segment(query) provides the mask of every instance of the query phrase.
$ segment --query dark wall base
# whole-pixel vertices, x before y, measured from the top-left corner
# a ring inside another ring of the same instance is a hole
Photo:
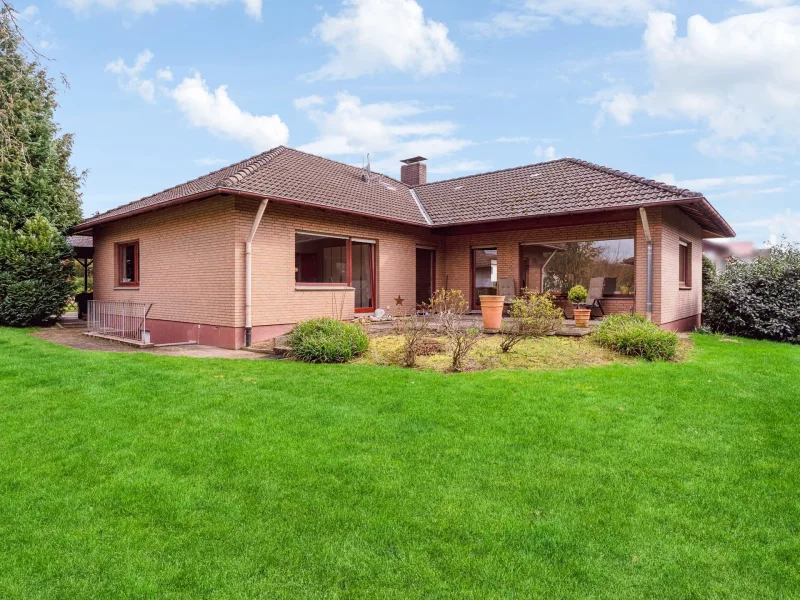
[[[669,331],[686,332],[690,332],[701,325],[701,315],[700,314],[667,323],[661,323],[661,328]]]
[[[214,325],[165,320],[147,319],[147,328],[150,332],[151,343],[158,344],[189,342],[232,349],[238,349],[244,346],[245,340],[245,327],[229,327]],[[258,326],[252,328],[252,343],[255,344],[271,340],[291,330],[293,324]]]

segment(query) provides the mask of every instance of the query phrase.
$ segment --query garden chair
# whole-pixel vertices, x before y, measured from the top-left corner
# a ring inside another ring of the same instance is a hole
[[[498,278],[497,293],[499,295],[505,296],[504,305],[510,305],[511,301],[517,297],[516,294],[515,282],[513,278]]]
[[[606,316],[600,300],[603,296],[607,278],[601,277],[591,278],[589,285],[588,296],[585,305],[589,310],[599,309],[602,316]]]

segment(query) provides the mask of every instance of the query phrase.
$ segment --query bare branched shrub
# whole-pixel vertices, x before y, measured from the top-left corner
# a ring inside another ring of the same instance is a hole
[[[468,313],[469,306],[460,290],[451,290],[443,289],[437,291],[431,301],[431,312],[440,330],[449,338],[452,361],[452,370],[456,372],[462,372],[465,360],[481,336],[481,329],[469,326],[464,317]]]
[[[554,304],[550,294],[536,294],[532,292],[527,292],[522,296],[512,300],[508,317],[503,322],[501,332],[501,348],[504,353],[509,352],[516,344],[525,339],[538,338],[549,334],[560,327],[563,322],[562,310]]]
[[[426,337],[429,330],[429,320],[427,316],[419,314],[415,311],[413,311],[397,322],[396,329],[399,334],[403,336],[404,340],[402,355],[402,365],[410,368],[416,366],[416,359],[420,354],[421,344]]]

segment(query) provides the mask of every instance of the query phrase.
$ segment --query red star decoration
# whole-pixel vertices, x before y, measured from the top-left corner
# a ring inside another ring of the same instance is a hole
[[[398,296],[395,300],[397,306],[402,306],[403,304],[404,299],[400,296],[398,294]]]

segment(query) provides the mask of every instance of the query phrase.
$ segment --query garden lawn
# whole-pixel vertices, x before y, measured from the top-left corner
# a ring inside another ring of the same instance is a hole
[[[371,366],[315,366],[286,361],[244,361],[83,352],[53,345],[19,331],[0,329],[0,596],[4,598],[676,598],[800,598],[800,347],[698,336],[686,363],[622,365],[549,371],[492,371],[455,375]]]

